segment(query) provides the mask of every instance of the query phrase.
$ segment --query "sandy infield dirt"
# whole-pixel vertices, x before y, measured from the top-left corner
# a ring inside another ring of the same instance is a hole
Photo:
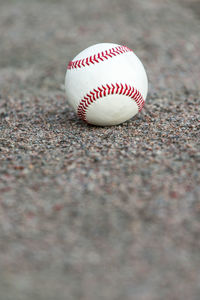
[[[200,299],[200,129],[199,115],[200,93],[200,2],[196,0],[91,0],[42,0],[0,0],[0,300],[165,300]],[[149,80],[149,93],[145,107],[137,116],[121,125],[112,127],[101,127],[89,126],[78,119],[67,103],[64,90],[64,78],[68,61],[85,48],[98,42],[111,42],[125,45],[133,49],[145,66]]]

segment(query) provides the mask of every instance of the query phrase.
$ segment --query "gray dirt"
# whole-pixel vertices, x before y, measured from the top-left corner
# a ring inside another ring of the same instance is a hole
[[[200,2],[196,0],[108,0],[73,0],[43,0],[16,0],[10,1],[0,0],[0,300],[166,300],[200,300],[200,154],[199,150],[200,58]],[[149,92],[145,108],[134,118],[120,126],[104,127],[89,126],[78,119],[67,103],[64,90],[64,77],[68,61],[85,48],[98,42],[112,42],[125,45],[133,49],[145,65],[149,79]]]

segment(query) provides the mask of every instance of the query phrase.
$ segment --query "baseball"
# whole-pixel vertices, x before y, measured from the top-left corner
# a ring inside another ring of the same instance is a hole
[[[78,54],[68,65],[65,80],[65,85],[67,100],[81,119],[91,124],[102,126],[116,125],[128,120],[138,113],[144,105],[148,88],[148,79],[143,65],[137,56],[128,47],[110,43],[101,43],[89,47]]]

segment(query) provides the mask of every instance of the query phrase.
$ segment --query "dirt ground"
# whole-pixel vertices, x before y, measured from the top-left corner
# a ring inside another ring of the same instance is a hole
[[[0,0],[0,300],[7,300],[177,300],[181,299],[200,300],[200,142],[199,112],[200,96],[200,2],[196,0],[92,0],[42,0]],[[149,80],[149,92],[145,107],[137,116],[121,125],[110,127],[89,126],[78,119],[67,103],[64,88],[64,78],[68,61],[85,48],[98,42],[111,42],[125,45],[133,49],[145,65]]]

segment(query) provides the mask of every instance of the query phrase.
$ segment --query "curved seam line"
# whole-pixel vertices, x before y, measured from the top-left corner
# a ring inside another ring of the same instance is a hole
[[[110,85],[108,84],[99,86],[96,88],[88,92],[81,100],[78,106],[77,111],[78,117],[87,122],[87,118],[86,117],[87,111],[90,105],[95,102],[99,99],[110,95],[123,95],[128,97],[133,100],[134,100],[138,107],[138,111],[140,112],[143,107],[145,102],[143,97],[139,91],[137,89],[130,85],[120,83],[111,83]]]
[[[87,57],[83,59],[78,60],[70,61],[67,67],[68,70],[78,69],[89,66],[92,64],[94,65],[94,64],[102,62],[106,60],[125,53],[134,51],[125,46],[118,46],[113,48],[112,48],[98,53],[91,56]]]

